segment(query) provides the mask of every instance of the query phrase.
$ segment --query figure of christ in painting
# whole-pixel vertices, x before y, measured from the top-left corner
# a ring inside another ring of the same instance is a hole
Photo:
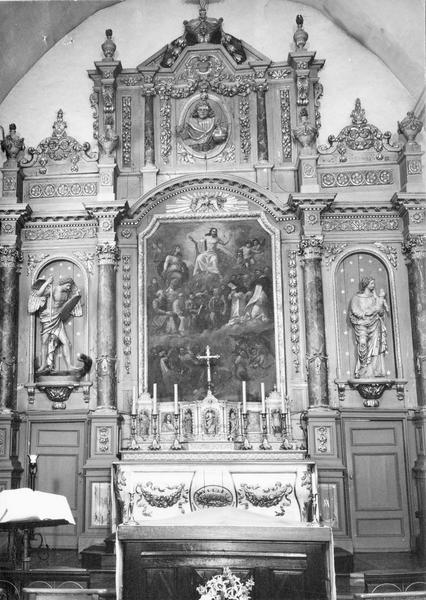
[[[204,249],[196,256],[193,275],[195,277],[200,274],[208,274],[216,276],[220,279],[222,279],[222,274],[219,267],[219,262],[218,247],[223,252],[232,258],[232,253],[225,247],[229,242],[229,240],[224,240],[219,237],[217,228],[211,228],[208,233],[206,233],[201,243],[202,243]],[[195,245],[197,251],[198,253],[198,242],[191,236],[188,237]]]
[[[55,370],[56,357],[61,349],[66,369],[79,369],[71,362],[71,344],[65,328],[65,322],[72,316],[77,317],[82,315],[81,296],[72,278],[60,278],[55,286],[52,275],[47,279],[39,279],[34,284],[28,302],[28,310],[30,314],[38,312],[41,326],[41,365],[36,373],[41,374],[50,373]]]
[[[377,295],[375,291],[375,282],[374,277],[362,277],[359,285],[360,289],[352,298],[350,304],[349,317],[354,329],[357,348],[357,361],[354,374],[355,378],[385,377],[386,373],[384,359],[388,349],[387,342],[387,332],[383,317],[388,308],[383,290]]]

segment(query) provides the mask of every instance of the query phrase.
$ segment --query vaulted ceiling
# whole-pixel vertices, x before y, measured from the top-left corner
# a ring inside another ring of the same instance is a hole
[[[320,11],[334,23],[381,59],[416,99],[421,95],[425,83],[424,25],[425,15],[425,5],[423,0],[326,0],[297,0],[298,3],[308,5]],[[82,22],[98,11],[125,0],[32,0],[0,1],[0,103],[21,77],[56,43]],[[186,0],[175,0],[182,3]],[[221,0],[227,2],[233,0]]]

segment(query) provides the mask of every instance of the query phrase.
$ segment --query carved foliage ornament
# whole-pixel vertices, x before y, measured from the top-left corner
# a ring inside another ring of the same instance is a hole
[[[346,162],[347,158],[346,154],[348,149],[355,151],[364,151],[373,148],[376,152],[376,160],[383,160],[383,149],[396,151],[400,150],[400,146],[391,144],[391,132],[382,133],[377,127],[369,123],[365,116],[365,110],[361,107],[361,103],[358,97],[355,102],[355,107],[351,114],[351,124],[343,128],[337,136],[332,135],[328,137],[329,146],[319,146],[318,150],[320,154],[330,154],[337,150],[340,162]]]
[[[0,245],[0,267],[15,268],[18,264],[18,263],[22,262],[22,254],[20,250],[14,246]]]
[[[86,142],[81,144],[67,134],[67,124],[63,119],[63,111],[60,109],[57,114],[57,118],[53,125],[53,131],[51,136],[41,141],[36,148],[31,147],[27,150],[31,158],[20,162],[24,166],[33,166],[38,164],[40,174],[45,174],[47,171],[47,166],[50,161],[58,162],[62,162],[67,160],[71,162],[71,172],[78,172],[78,163],[83,158],[86,160],[94,161],[96,157],[93,153],[90,153],[90,144]]]
[[[123,328],[122,330],[123,352],[125,356],[124,363],[126,373],[129,374],[131,365],[131,347],[132,343],[131,332],[131,272],[130,255],[123,255],[122,260],[122,294],[123,316]]]

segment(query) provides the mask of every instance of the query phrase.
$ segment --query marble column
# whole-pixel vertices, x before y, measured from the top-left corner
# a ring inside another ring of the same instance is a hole
[[[268,162],[269,158],[268,143],[267,120],[265,96],[267,88],[267,83],[257,85],[257,140],[258,162]]]
[[[117,309],[116,300],[116,275],[119,252],[116,240],[116,227],[127,210],[127,205],[121,205],[113,203],[107,205],[100,202],[96,205],[86,206],[87,213],[97,222],[98,236],[96,252],[98,259],[98,278],[97,301],[97,347],[96,368],[97,394],[96,411],[116,412],[116,373],[117,349],[116,316]]]
[[[118,249],[115,242],[103,242],[97,245],[98,265],[97,325],[97,354],[96,365],[97,387],[97,410],[116,410],[116,347],[117,343],[116,334],[116,267],[118,255]]]
[[[145,134],[144,145],[145,151],[144,162],[145,166],[152,166],[155,162],[155,151],[154,122],[153,99],[155,93],[154,89],[145,90]]]
[[[300,252],[303,263],[303,279],[305,306],[306,356],[306,365],[308,381],[309,407],[321,407],[328,406],[328,375],[325,328],[321,262],[322,258],[323,242],[322,236],[304,236],[300,242]]]
[[[0,354],[0,413],[6,413],[16,408],[16,376],[17,336],[18,301],[18,268],[21,261],[21,252],[14,246],[0,245],[0,331],[1,335]]]
[[[309,407],[325,407],[329,406],[328,391],[328,374],[322,280],[322,263],[323,241],[321,222],[321,213],[331,205],[335,197],[320,193],[309,195],[300,193],[290,195],[289,206],[296,214],[301,221],[302,231],[299,247],[299,253],[302,257],[305,315],[306,363],[308,382]]]
[[[19,234],[22,226],[31,213],[30,207],[25,205],[18,206],[14,204],[0,204],[0,413],[8,413],[16,408],[16,369],[19,291],[18,285],[20,268],[22,259],[19,247]]]

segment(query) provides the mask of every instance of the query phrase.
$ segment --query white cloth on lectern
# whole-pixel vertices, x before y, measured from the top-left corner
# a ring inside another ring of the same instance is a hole
[[[66,497],[61,495],[38,491],[34,491],[29,488],[19,488],[17,489],[0,491],[0,523],[20,521],[55,520],[64,520],[71,524],[75,523],[69,504]]]

